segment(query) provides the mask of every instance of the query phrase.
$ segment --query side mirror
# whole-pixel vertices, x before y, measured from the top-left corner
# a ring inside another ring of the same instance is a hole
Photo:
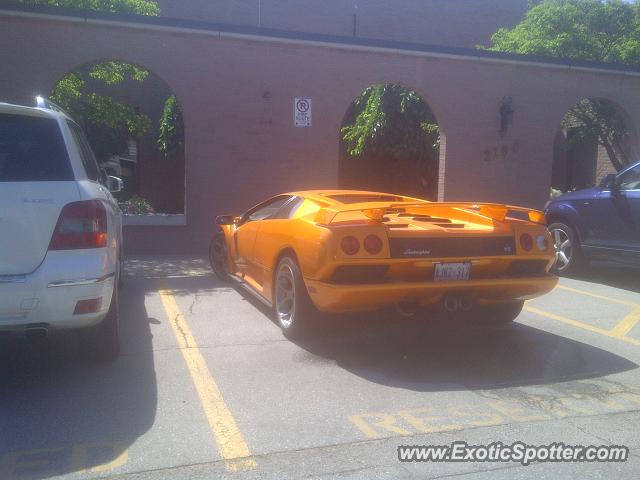
[[[106,186],[108,190],[112,193],[117,193],[123,190],[123,188],[124,188],[122,179],[119,178],[114,176],[107,176],[106,181]]]
[[[615,189],[615,185],[616,175],[614,174],[607,174],[601,181],[599,185],[600,189],[611,189],[611,190]]]
[[[239,217],[237,217],[233,215],[221,215],[216,217],[215,223],[218,225],[233,225],[238,223]]]

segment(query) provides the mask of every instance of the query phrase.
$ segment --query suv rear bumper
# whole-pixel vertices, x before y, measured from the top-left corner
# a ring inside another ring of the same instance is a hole
[[[0,276],[0,330],[19,330],[32,324],[45,324],[52,329],[77,328],[89,327],[98,323],[105,317],[110,305],[115,283],[115,266],[106,249],[89,249],[70,251],[49,251],[41,265],[32,273],[25,275]],[[78,301],[99,299],[99,306],[96,312],[73,315]]]

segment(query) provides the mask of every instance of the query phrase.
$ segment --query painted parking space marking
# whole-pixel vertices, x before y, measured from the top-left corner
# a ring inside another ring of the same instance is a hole
[[[547,318],[553,320],[598,334],[626,342],[640,347],[640,340],[629,337],[623,335],[619,335],[615,328],[612,330],[608,330],[604,329],[568,318],[560,315],[555,314],[527,304],[524,308],[524,310]]]
[[[588,416],[636,411],[640,410],[640,386],[621,386],[595,382],[579,382],[531,391],[524,388],[513,389],[505,392],[494,392],[478,391],[479,402],[437,407],[431,406],[400,410],[393,412],[369,412],[352,415],[347,418],[365,438],[372,439],[421,434],[459,431],[468,428],[494,426],[506,424],[542,421],[571,417]]]
[[[76,473],[89,473],[94,474],[107,472],[127,464],[129,457],[128,450],[123,444],[107,442],[93,442],[73,445],[66,447],[53,447],[12,452],[0,457],[0,478],[7,479],[13,479],[32,478],[36,475],[53,475],[66,471]],[[100,461],[105,458],[109,460]]]
[[[628,301],[590,292],[583,290],[558,284],[555,288],[578,294],[610,302],[633,307],[639,307],[640,303]]]
[[[640,340],[627,336],[630,332],[640,321],[640,303],[630,301],[590,292],[559,284],[555,288],[566,291],[579,295],[586,296],[607,302],[622,305],[633,307],[633,310],[611,329],[607,329],[572,319],[566,317],[531,305],[530,301],[526,302],[524,310],[544,317],[553,320],[608,337],[617,339],[640,347]]]
[[[173,295],[161,283],[159,292],[164,308],[168,317],[177,341],[194,383],[221,457],[226,461],[227,471],[236,471],[251,470],[257,468],[257,462],[251,457],[251,453],[238,427],[234,418],[226,404],[219,388],[215,382],[185,318],[181,312]]]
[[[640,320],[640,307],[638,307],[628,315],[617,325],[611,331],[612,334],[618,338],[622,338],[626,336],[635,326]]]

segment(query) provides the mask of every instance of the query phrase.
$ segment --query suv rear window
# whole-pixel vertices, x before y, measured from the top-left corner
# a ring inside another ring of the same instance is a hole
[[[11,114],[0,114],[0,182],[21,181],[68,181],[74,179],[69,159],[59,126],[54,119]]]

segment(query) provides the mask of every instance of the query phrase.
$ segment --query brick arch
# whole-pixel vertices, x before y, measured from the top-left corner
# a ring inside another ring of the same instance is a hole
[[[344,126],[349,109],[355,100],[365,89],[377,84],[392,85],[399,85],[403,87],[416,92],[432,112],[440,130],[440,140],[441,148],[439,149],[438,166],[438,170],[436,180],[436,196],[441,199],[444,195],[444,170],[446,158],[446,133],[440,121],[440,117],[429,98],[437,99],[437,96],[426,88],[415,86],[415,81],[391,80],[392,77],[381,77],[386,79],[362,84],[359,91],[351,97],[350,101],[345,106],[338,128],[336,129],[338,146],[339,150],[338,155],[339,158],[337,166],[339,172],[340,168],[346,154],[344,150],[344,143],[341,136],[341,128]],[[351,85],[344,93],[350,95],[354,89]],[[424,91],[429,91],[425,95]]]
[[[591,95],[577,95],[558,119],[554,141],[553,167],[555,186],[561,189],[571,183],[577,182],[576,186],[587,186],[593,182],[598,183],[605,174],[616,172],[608,159],[608,154],[596,143],[595,145],[587,142],[581,142],[571,150],[560,128],[561,122],[572,107],[582,100],[594,100],[603,101],[612,106],[622,117],[628,132],[628,140],[625,146],[628,148],[629,159],[632,163],[638,156],[638,126],[628,109],[622,106],[620,102],[615,99],[615,95],[601,95],[597,94]],[[584,163],[576,169],[576,165],[571,160],[570,152],[586,161],[593,161],[593,171]],[[593,172],[595,178],[589,177]]]

